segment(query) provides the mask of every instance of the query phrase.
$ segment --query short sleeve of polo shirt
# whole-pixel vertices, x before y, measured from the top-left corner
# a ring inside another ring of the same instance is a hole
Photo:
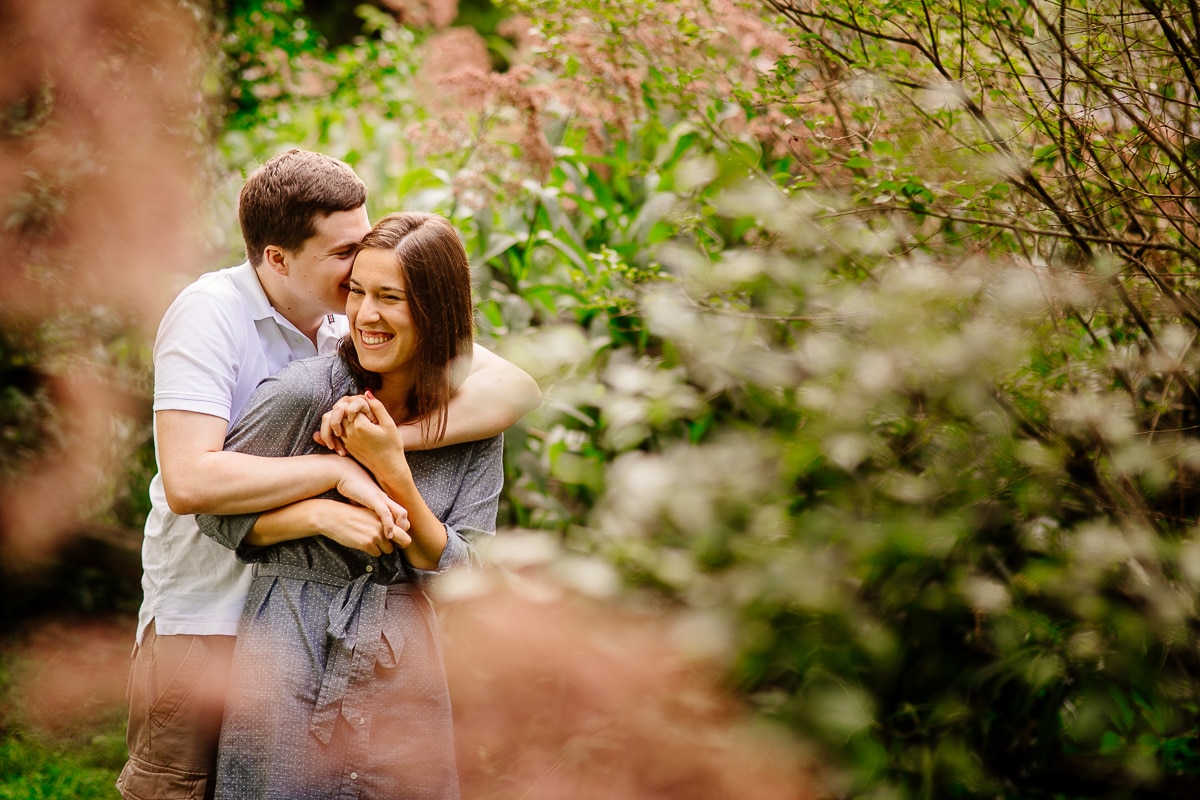
[[[253,322],[241,314],[236,300],[221,293],[193,287],[179,296],[166,313],[159,327],[154,349],[155,389],[154,394],[154,411],[182,410],[202,413],[230,420],[233,400],[246,351],[247,335],[253,335]]]

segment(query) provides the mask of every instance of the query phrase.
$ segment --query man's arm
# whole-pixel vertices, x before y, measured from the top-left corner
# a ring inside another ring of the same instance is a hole
[[[160,472],[169,506],[177,514],[248,514],[276,508],[319,495],[333,489],[354,502],[371,510],[387,529],[383,532],[390,537],[395,531],[396,518],[403,518],[403,510],[380,489],[368,472],[352,460],[332,455],[306,455],[283,458],[260,457],[223,449],[228,426],[224,419],[201,413],[173,410],[156,412],[155,419]]]
[[[541,404],[541,390],[531,376],[513,364],[475,343],[470,372],[449,403],[446,435],[440,442],[427,442],[422,436],[420,426],[416,424],[399,426],[407,450],[418,450],[486,439],[503,432]]]

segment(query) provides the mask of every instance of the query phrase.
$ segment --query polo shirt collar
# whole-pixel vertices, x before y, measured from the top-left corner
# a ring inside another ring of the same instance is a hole
[[[248,261],[232,269],[232,278],[240,293],[248,301],[248,309],[255,321],[271,318],[284,319],[273,309],[254,268]]]
[[[254,267],[248,261],[232,269],[233,279],[243,297],[247,300],[252,317],[256,321],[270,319],[279,325],[303,338],[308,339],[295,326],[272,306],[262,286]],[[317,332],[317,342],[316,349],[318,353],[330,352],[336,348],[337,342],[345,332],[345,326],[338,315],[326,314]]]
[[[336,351],[337,343],[347,331],[344,318],[337,315],[327,314],[317,332],[317,353],[326,353]]]

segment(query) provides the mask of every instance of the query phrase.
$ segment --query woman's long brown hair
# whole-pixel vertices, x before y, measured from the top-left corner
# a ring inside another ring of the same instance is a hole
[[[455,359],[471,354],[474,327],[469,263],[459,236],[451,224],[439,215],[421,212],[398,212],[382,217],[360,243],[359,249],[377,249],[392,253],[397,260],[416,334],[415,368],[417,373],[408,405],[406,421],[419,420],[424,436],[438,442],[444,437],[447,423],[447,406],[453,391],[451,368]],[[382,382],[379,374],[365,370],[360,363],[351,336],[346,336],[339,343],[338,352],[362,389],[378,390]]]

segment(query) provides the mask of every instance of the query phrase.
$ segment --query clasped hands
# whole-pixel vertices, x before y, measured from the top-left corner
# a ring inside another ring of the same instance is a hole
[[[356,520],[357,525],[348,526],[344,539],[339,535],[338,540],[343,544],[375,555],[392,552],[392,543],[404,549],[410,544],[408,511],[384,492],[373,476],[400,465],[407,469],[403,439],[398,427],[382,402],[368,390],[365,394],[342,397],[322,418],[321,428],[313,434],[314,441],[341,456],[350,456],[355,460],[337,486],[339,493],[375,516],[373,536],[367,520]],[[383,538],[378,537],[382,521]]]

